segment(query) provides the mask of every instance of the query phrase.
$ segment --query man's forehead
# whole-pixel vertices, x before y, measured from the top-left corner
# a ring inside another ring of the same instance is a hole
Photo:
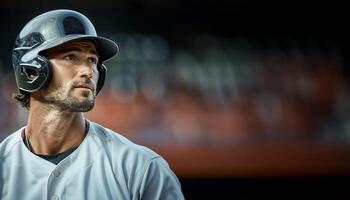
[[[67,42],[61,45],[55,47],[50,50],[47,51],[53,53],[55,52],[60,53],[71,51],[86,51],[90,53],[98,55],[95,44],[94,42],[88,39],[77,39],[79,40],[75,40]]]

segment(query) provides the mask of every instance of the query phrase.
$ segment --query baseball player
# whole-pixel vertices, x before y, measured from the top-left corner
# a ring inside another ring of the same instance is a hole
[[[133,199],[163,199],[184,199],[178,179],[161,156],[147,148],[133,143],[124,137],[98,124],[84,118],[83,113],[93,109],[96,95],[100,92],[104,83],[106,70],[103,62],[117,54],[118,46],[111,40],[98,36],[93,25],[88,18],[77,12],[70,10],[53,10],[37,16],[26,24],[19,34],[15,42],[12,59],[17,85],[20,92],[13,97],[29,110],[28,124],[8,137],[0,144],[0,199],[5,200],[34,199],[32,200],[49,199],[55,200],[62,199],[89,199],[93,200],[112,199],[124,200]]]

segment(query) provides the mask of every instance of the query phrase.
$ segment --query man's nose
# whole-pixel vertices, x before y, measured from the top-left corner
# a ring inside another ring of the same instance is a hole
[[[82,63],[79,68],[79,76],[84,77],[92,78],[95,74],[95,69],[94,71],[95,66],[90,64],[84,63]]]

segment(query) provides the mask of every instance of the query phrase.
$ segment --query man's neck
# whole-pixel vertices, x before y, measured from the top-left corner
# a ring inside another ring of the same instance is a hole
[[[85,133],[86,129],[85,125],[85,121],[82,113],[77,113],[65,111],[61,111],[57,109],[43,105],[31,105],[28,121],[28,125],[26,130],[26,134],[31,145],[33,152],[37,154],[50,155],[64,152],[70,149],[77,147],[82,142],[85,137]]]

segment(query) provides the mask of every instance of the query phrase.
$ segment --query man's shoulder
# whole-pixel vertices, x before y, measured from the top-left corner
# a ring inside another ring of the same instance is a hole
[[[12,150],[15,145],[20,144],[21,140],[20,137],[21,130],[24,128],[21,128],[5,138],[0,144],[0,157],[4,157]]]
[[[96,136],[101,140],[102,140],[104,144],[103,147],[116,154],[118,154],[118,156],[135,157],[151,160],[155,158],[160,157],[158,154],[149,148],[142,145],[137,144],[120,134],[103,126],[99,124],[94,122],[91,122],[92,134]]]

